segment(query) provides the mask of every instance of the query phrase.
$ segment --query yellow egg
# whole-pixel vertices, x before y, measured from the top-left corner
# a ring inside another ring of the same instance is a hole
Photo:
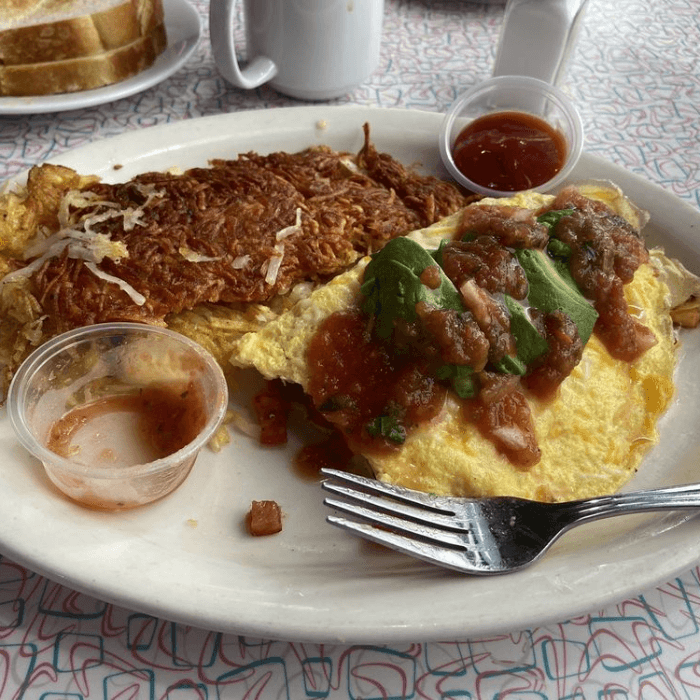
[[[553,400],[545,402],[529,397],[537,440],[543,456],[530,470],[519,470],[498,452],[463,415],[458,397],[450,395],[439,417],[410,433],[402,446],[390,454],[365,455],[375,475],[382,480],[427,492],[465,496],[511,495],[542,500],[568,500],[615,492],[635,473],[647,451],[658,439],[656,423],[673,396],[676,340],[670,314],[672,296],[664,279],[671,279],[664,270],[674,264],[658,249],[651,256],[649,264],[642,265],[625,291],[631,312],[653,331],[658,342],[634,363],[613,359],[594,334],[587,344],[581,362],[564,382]],[[365,258],[350,270],[331,281],[256,332],[246,334],[233,344],[232,364],[239,366],[253,366],[267,379],[278,378],[308,387],[309,375],[305,351],[322,322],[332,314],[355,306],[360,298],[360,283],[369,258]],[[409,235],[427,248],[436,248],[440,239],[452,237],[460,217],[455,215],[433,226]],[[590,186],[587,196],[595,196],[595,187],[618,212],[632,218],[640,213],[603,185]],[[553,198],[533,193],[526,193],[498,203],[539,209]]]

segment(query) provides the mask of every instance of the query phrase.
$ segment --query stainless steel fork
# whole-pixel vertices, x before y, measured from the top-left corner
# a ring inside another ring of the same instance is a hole
[[[673,509],[700,508],[700,484],[634,492],[561,503],[544,503],[509,497],[471,499],[434,496],[336,470],[322,469],[323,488],[338,497],[324,499],[325,504],[351,517],[327,516],[329,522],[367,539],[434,564],[466,573],[484,575],[507,573],[521,569],[538,560],[562,534],[578,524],[617,515]]]

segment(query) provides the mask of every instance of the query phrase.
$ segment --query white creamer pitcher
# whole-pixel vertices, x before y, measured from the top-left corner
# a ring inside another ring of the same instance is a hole
[[[520,75],[534,77],[551,84],[560,83],[564,75],[568,58],[576,39],[587,0],[508,0],[505,11],[493,72],[493,76]]]

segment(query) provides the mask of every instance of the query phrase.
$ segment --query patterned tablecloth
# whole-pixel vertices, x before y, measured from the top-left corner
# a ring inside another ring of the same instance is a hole
[[[56,699],[103,698],[295,698],[468,698],[486,700],[573,700],[690,699],[700,697],[700,567],[611,607],[555,624],[478,639],[400,645],[324,645],[254,639],[190,628],[102,602],[44,578],[0,556],[0,698]],[[647,178],[700,208],[700,5],[697,0],[590,0],[564,85],[583,115],[588,150]],[[387,0],[381,65],[365,85],[335,102],[443,112],[462,91],[490,74],[503,13],[503,4],[471,4],[462,0]],[[57,113],[0,116],[0,180],[70,149],[122,132],[200,116],[299,104],[264,87],[248,93],[226,86],[214,67],[206,29],[207,0],[193,0],[206,30],[190,62],[166,81],[133,97],[95,107]]]

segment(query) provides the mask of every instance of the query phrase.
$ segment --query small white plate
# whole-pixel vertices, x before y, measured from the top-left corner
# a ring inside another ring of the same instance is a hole
[[[202,34],[202,24],[198,11],[186,0],[163,0],[168,44],[166,50],[159,55],[152,66],[133,77],[108,86],[79,92],[40,96],[20,97],[0,97],[0,115],[17,115],[47,113],[85,108],[118,100],[141,92],[161,82],[176,72],[188,61],[198,44]]]
[[[616,518],[583,526],[566,535],[540,563],[515,574],[493,578],[461,576],[366,543],[328,524],[320,485],[296,475],[292,466],[299,443],[294,434],[285,448],[263,448],[244,435],[234,433],[232,443],[217,454],[204,449],[187,481],[172,495],[155,504],[123,513],[99,513],[73,504],[54,490],[40,466],[18,443],[3,409],[0,413],[0,551],[9,558],[72,588],[131,609],[203,628],[260,637],[302,641],[395,643],[465,639],[562,620],[637,594],[688,569],[700,559],[700,516],[678,513]],[[127,132],[62,155],[55,161],[112,182],[126,180],[142,171],[205,166],[211,158],[233,158],[244,152],[294,151],[320,144],[357,153],[363,143],[362,123],[369,122],[374,145],[408,164],[420,164],[422,171],[443,174],[437,146],[442,115],[411,110],[315,106],[231,113]],[[660,442],[649,454],[629,487],[644,488],[698,481],[700,396],[697,385],[700,333],[683,333],[675,402],[660,423]],[[695,272],[700,272],[700,212],[663,189],[601,159],[583,154],[571,179],[610,179],[653,217],[644,233]],[[284,531],[272,537],[254,538],[246,534],[242,523],[251,500],[276,499],[284,512]],[[234,405],[249,406],[243,381],[231,397]]]

